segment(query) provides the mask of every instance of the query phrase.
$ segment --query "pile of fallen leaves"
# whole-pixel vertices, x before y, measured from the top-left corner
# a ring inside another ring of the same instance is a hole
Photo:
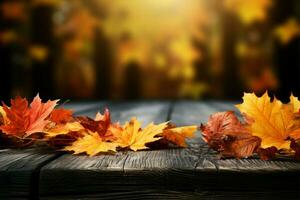
[[[118,123],[112,123],[109,110],[107,108],[102,116],[99,112],[94,119],[84,116],[74,116],[72,110],[60,108],[56,108],[58,100],[43,103],[38,94],[29,105],[27,99],[19,97],[11,100],[11,106],[9,107],[3,103],[3,107],[0,106],[0,144],[12,147],[25,147],[37,144],[46,144],[61,150],[72,151],[76,154],[83,153],[93,156],[99,153],[108,152],[113,152],[121,150],[128,150],[130,149],[135,151],[150,148],[165,148],[173,145],[181,147],[186,147],[186,138],[192,138],[197,128],[196,126],[177,127],[167,122],[156,125],[152,123],[148,124],[145,128],[141,128],[141,123],[135,118],[133,118],[122,126]]]
[[[294,156],[295,159],[300,159],[300,101],[292,95],[290,97],[290,102],[285,104],[275,98],[271,99],[266,91],[266,93],[260,97],[258,97],[253,93],[245,93],[243,99],[243,103],[236,106],[243,116],[243,122],[240,121],[233,111],[219,112],[211,115],[207,123],[207,124],[200,126],[204,139],[211,148],[219,152],[222,157],[229,157],[244,158],[254,155],[258,155],[261,159],[266,160],[273,158],[277,155],[290,156]]]

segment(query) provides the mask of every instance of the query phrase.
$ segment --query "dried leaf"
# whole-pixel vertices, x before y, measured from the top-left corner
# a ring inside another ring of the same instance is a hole
[[[119,132],[117,136],[116,134],[117,139],[117,143],[119,143],[119,146],[123,148],[129,148],[135,151],[145,149],[149,148],[145,144],[150,143],[161,139],[163,137],[159,137],[159,136],[167,126],[167,122],[156,125],[152,123],[148,124],[144,129],[141,129],[141,124],[136,118],[132,118],[130,122],[126,122],[124,126],[123,127],[123,131]]]
[[[260,157],[260,159],[264,160],[268,160],[272,159],[277,155],[275,154],[279,151],[278,150],[276,147],[272,146],[273,147],[264,148],[266,149],[262,148],[259,148],[257,151],[257,152]]]
[[[171,142],[176,145],[180,146],[181,147],[186,147],[187,145],[185,140],[189,138],[191,138],[195,137],[194,133],[197,129],[197,126],[192,126],[176,127],[171,125],[165,129],[164,130],[162,135],[164,139],[165,139]]]
[[[118,123],[116,123],[112,124],[111,122],[110,113],[108,109],[105,109],[104,114],[105,115],[102,115],[99,113],[98,112],[94,120],[88,117],[84,116],[77,117],[77,118],[83,127],[91,131],[92,132],[97,132],[102,139],[109,140],[113,140],[115,139],[112,130],[117,130],[115,129],[121,128]]]
[[[234,157],[239,158],[248,157],[252,155],[253,153],[260,145],[261,140],[258,137],[252,136],[250,132],[246,129],[244,124],[241,123],[231,110],[226,112],[221,112],[211,115],[206,125],[201,124],[200,129],[202,132],[204,141],[206,141],[210,147],[219,152],[222,156],[227,157]]]
[[[297,160],[300,160],[300,141],[296,141],[292,139],[291,142],[290,146],[293,151],[294,149],[295,154],[294,158]]]
[[[97,132],[93,132],[89,131],[85,133],[85,135],[81,138],[80,138],[76,141],[70,146],[65,147],[64,150],[69,151],[74,151],[74,154],[85,153],[86,153],[91,156],[93,156],[99,153],[104,152],[114,151],[115,152],[118,145],[117,143],[110,142],[106,142],[102,140],[102,139]]]
[[[207,143],[211,143],[211,141],[222,138],[224,135],[239,136],[247,135],[247,137],[250,133],[249,132],[238,119],[235,115],[233,111],[228,111],[226,112],[219,112],[214,114],[210,116],[208,121],[206,125],[201,125],[200,129],[203,133],[203,138]]]

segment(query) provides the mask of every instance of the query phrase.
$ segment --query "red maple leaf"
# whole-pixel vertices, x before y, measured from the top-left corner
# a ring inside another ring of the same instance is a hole
[[[42,132],[44,127],[50,122],[45,118],[48,118],[51,113],[59,100],[49,101],[43,104],[38,94],[28,107],[28,102],[26,98],[17,97],[17,98],[11,101],[11,107],[9,107],[3,103],[3,108],[6,114],[8,121],[8,123],[1,126],[0,125],[0,129],[5,133],[9,135],[14,135],[20,137],[25,137],[29,136],[34,133]]]
[[[58,108],[60,109],[54,109],[51,114],[49,118],[49,120],[56,123],[57,124],[64,124],[72,120],[73,116],[73,111],[68,109]]]

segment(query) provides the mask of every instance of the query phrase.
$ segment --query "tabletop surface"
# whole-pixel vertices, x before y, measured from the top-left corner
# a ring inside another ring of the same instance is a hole
[[[94,199],[206,199],[264,199],[300,199],[300,163],[287,158],[280,158],[270,161],[263,161],[256,158],[242,159],[219,159],[217,153],[212,150],[202,141],[200,132],[197,132],[197,137],[188,141],[188,148],[179,148],[159,150],[151,150],[134,152],[130,151],[91,157],[83,155],[72,155],[67,153],[55,152],[48,149],[27,149],[23,150],[9,149],[0,149],[0,199]],[[234,106],[235,102],[213,101],[180,101],[176,102],[160,101],[149,101],[145,102],[87,102],[69,103],[65,107],[73,109],[77,115],[95,116],[96,112],[102,111],[104,107],[110,108],[113,121],[124,122],[135,116],[145,124],[152,122],[172,121],[178,125],[198,125],[205,122],[212,113],[219,111],[232,110],[237,112]]]

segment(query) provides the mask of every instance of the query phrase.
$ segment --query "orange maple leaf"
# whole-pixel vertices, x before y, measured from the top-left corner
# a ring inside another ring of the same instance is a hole
[[[14,135],[20,137],[27,137],[34,133],[42,132],[44,128],[49,122],[47,119],[53,110],[59,100],[49,101],[43,104],[38,94],[28,107],[28,101],[24,98],[18,97],[14,100],[11,100],[11,106],[10,108],[3,103],[3,108],[6,114],[7,119],[7,123],[1,126],[0,129],[5,133],[10,135]]]
[[[164,139],[165,139],[176,145],[177,145],[181,147],[185,147],[187,146],[186,141],[186,139],[195,137],[195,136],[194,132],[197,130],[197,126],[191,126],[177,127],[173,125],[167,125],[169,126],[165,129],[164,130],[162,135]]]

